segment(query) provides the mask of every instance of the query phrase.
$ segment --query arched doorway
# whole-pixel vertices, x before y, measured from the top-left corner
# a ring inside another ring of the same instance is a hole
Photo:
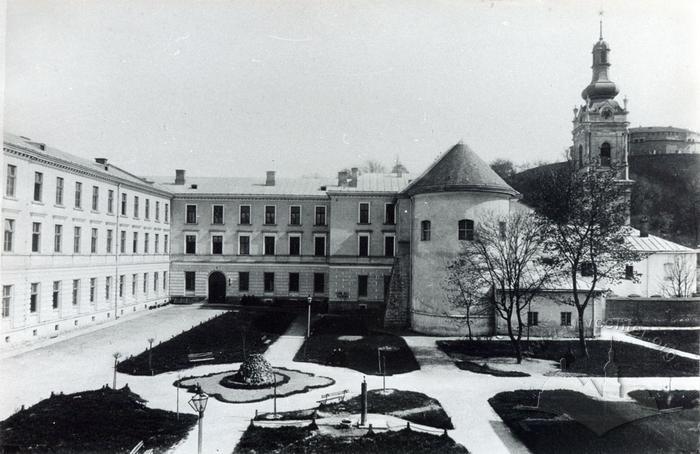
[[[226,294],[226,279],[223,273],[217,271],[210,273],[208,281],[208,303],[224,303]]]

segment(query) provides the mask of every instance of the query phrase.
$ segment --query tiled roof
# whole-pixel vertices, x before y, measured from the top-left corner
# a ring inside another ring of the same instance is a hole
[[[62,162],[67,165],[79,166],[88,169],[93,172],[109,177],[122,179],[141,186],[150,187],[154,187],[152,184],[144,179],[123,170],[113,164],[109,163],[106,170],[104,165],[98,163],[93,160],[86,159],[52,147],[42,143],[23,136],[18,136],[7,132],[3,134],[5,144],[31,150],[35,154],[57,161]]]
[[[274,195],[297,196],[315,196],[322,197],[327,194],[322,188],[336,183],[334,179],[314,178],[284,178],[276,177],[275,186],[265,186],[265,176],[257,177],[187,177],[184,185],[175,185],[172,177],[148,177],[161,187],[175,194],[185,194],[189,195],[204,194],[227,194],[239,196],[250,195]],[[196,186],[195,190],[192,185]]]
[[[649,132],[674,132],[681,133],[698,134],[698,133],[689,129],[673,127],[671,126],[666,127],[656,126],[649,126],[643,127],[633,127],[629,128],[629,133],[631,134]]]
[[[637,229],[632,229],[632,234],[626,238],[627,241],[631,246],[634,249],[641,252],[672,252],[691,253],[695,252],[694,250],[673,242],[661,238],[650,234],[646,237],[640,237]]]
[[[404,174],[400,175],[392,173],[368,173],[366,174],[360,174],[357,179],[357,185],[352,187],[348,186],[338,186],[328,187],[329,191],[348,192],[399,192],[403,190],[410,181],[410,174]]]
[[[409,194],[454,191],[477,191],[498,192],[517,196],[518,192],[511,187],[499,176],[473,151],[460,141],[449,150],[444,153],[419,177],[407,186],[404,191]]]

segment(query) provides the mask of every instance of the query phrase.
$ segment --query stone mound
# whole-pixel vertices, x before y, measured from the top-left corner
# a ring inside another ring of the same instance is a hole
[[[270,385],[274,384],[274,372],[270,363],[266,360],[262,354],[250,354],[241,365],[238,371],[233,378],[237,382],[255,386],[266,385]]]

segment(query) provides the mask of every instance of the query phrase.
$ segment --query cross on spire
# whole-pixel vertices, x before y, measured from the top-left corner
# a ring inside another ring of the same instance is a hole
[[[600,40],[604,39],[603,38],[603,18],[604,12],[602,9],[599,11],[600,21],[599,19],[600,33]]]

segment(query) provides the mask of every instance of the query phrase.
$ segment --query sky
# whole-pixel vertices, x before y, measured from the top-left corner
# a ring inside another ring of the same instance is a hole
[[[421,173],[436,157],[461,139],[488,162],[502,157],[518,164],[560,160],[571,141],[572,109],[583,102],[579,94],[591,80],[591,50],[599,35],[599,10],[604,9],[603,34],[611,49],[611,78],[629,100],[630,126],[674,126],[700,130],[700,2],[695,0],[575,1],[557,0],[481,1],[473,0],[341,1],[291,0],[287,1],[99,0],[8,0],[5,14],[4,129],[86,158],[103,157],[139,175],[173,175],[176,167],[198,176],[264,176],[265,170],[276,170],[279,176],[335,175],[337,171],[373,159],[390,166],[397,158],[413,173]]]

